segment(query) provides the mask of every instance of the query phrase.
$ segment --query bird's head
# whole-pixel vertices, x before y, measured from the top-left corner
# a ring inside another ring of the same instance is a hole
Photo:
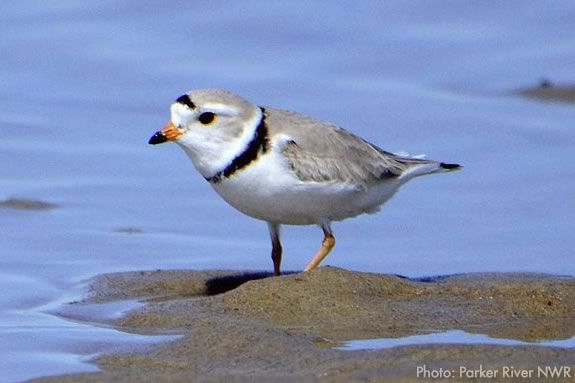
[[[149,140],[149,144],[155,145],[172,141],[176,142],[188,155],[200,173],[205,177],[209,177],[224,167],[246,148],[252,137],[262,117],[262,112],[260,108],[238,96],[227,91],[211,89],[191,91],[177,98],[171,106],[171,121],[161,130],[155,133]]]

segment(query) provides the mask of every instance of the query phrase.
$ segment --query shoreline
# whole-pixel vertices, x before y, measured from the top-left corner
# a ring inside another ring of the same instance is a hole
[[[335,348],[352,339],[397,338],[421,334],[427,331],[463,330],[469,333],[532,342],[573,338],[575,330],[575,278],[521,273],[466,274],[414,280],[392,275],[355,272],[329,267],[323,267],[312,272],[273,277],[266,273],[221,271],[164,271],[116,273],[97,276],[92,281],[88,298],[66,306],[61,315],[78,320],[89,320],[82,312],[82,307],[125,300],[140,300],[146,304],[129,311],[122,317],[101,322],[124,331],[148,334],[182,334],[181,339],[123,353],[102,355],[94,361],[102,372],[39,378],[32,382],[172,382],[192,380],[196,382],[262,381],[301,382],[332,381],[417,381],[425,371],[439,373],[440,369],[457,373],[463,368],[473,372],[480,368],[499,372],[491,381],[505,380],[502,369],[508,365],[522,371],[537,370],[538,366],[573,366],[575,349],[532,345],[511,346],[478,344],[407,345],[384,349],[347,351]]]

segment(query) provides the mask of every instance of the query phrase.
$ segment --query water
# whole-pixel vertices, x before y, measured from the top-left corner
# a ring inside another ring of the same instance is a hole
[[[557,83],[572,83],[574,3],[566,2],[509,1],[504,3],[445,1],[286,2],[282,1],[209,2],[173,1],[160,3],[149,1],[4,1],[0,13],[0,162],[0,199],[21,198],[50,202],[59,208],[44,210],[0,209],[1,333],[17,335],[20,342],[3,343],[0,348],[4,381],[14,381],[33,376],[94,368],[82,363],[86,355],[104,351],[98,338],[124,342],[119,333],[69,322],[44,312],[82,281],[99,273],[142,269],[221,268],[272,270],[266,225],[244,217],[224,204],[194,170],[186,157],[175,145],[148,146],[147,138],[167,121],[169,103],[189,88],[224,87],[261,104],[295,110],[340,124],[388,150],[427,154],[431,158],[464,164],[464,172],[413,181],[381,213],[333,225],[339,243],[325,263],[346,268],[415,276],[486,271],[527,271],[575,275],[573,229],[575,171],[572,165],[575,109],[570,105],[535,102],[514,96],[513,91],[548,78]],[[301,270],[322,240],[319,228],[287,228],[284,232],[285,270]],[[33,341],[55,329],[65,338],[44,336],[41,347]],[[35,350],[42,354],[42,360],[22,356]]]
[[[409,345],[444,344],[465,344],[470,345],[477,344],[507,346],[529,346],[552,347],[571,348],[575,347],[575,337],[559,340],[550,340],[538,342],[527,342],[514,339],[498,338],[491,337],[483,334],[474,334],[459,330],[450,330],[442,332],[432,332],[427,334],[417,335],[399,338],[387,338],[369,339],[353,340],[345,343],[337,349],[348,351],[383,349]]]

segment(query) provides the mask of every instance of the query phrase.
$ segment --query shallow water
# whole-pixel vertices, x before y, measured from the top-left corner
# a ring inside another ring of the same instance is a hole
[[[47,307],[62,301],[76,284],[98,273],[145,269],[204,268],[271,269],[266,226],[228,208],[193,169],[185,155],[174,145],[149,146],[146,139],[167,121],[169,103],[189,88],[220,87],[231,89],[259,104],[287,108],[336,122],[390,151],[425,153],[431,158],[464,164],[464,172],[420,179],[407,186],[381,213],[333,225],[339,243],[325,263],[347,268],[415,276],[486,271],[526,271],[575,275],[573,226],[575,171],[572,165],[575,108],[566,104],[540,103],[512,95],[516,89],[535,85],[544,77],[556,83],[572,82],[574,3],[560,0],[551,5],[533,1],[510,1],[501,4],[449,1],[333,3],[285,2],[212,2],[90,1],[38,1],[4,2],[0,16],[0,133],[0,201],[16,198],[56,204],[53,209],[0,208],[0,330],[21,340],[0,345],[5,381],[93,367],[78,363],[85,355],[105,350],[100,344],[126,340],[119,332],[69,322],[45,313]],[[285,270],[301,270],[319,244],[321,233],[316,227],[284,229]],[[34,350],[42,355],[40,359],[25,357]],[[42,339],[42,346],[34,347],[34,339]]]
[[[478,344],[489,345],[512,346],[529,346],[552,347],[571,348],[575,347],[575,337],[562,340],[549,340],[537,342],[527,342],[514,339],[498,338],[491,337],[483,334],[474,334],[459,330],[451,330],[442,332],[434,332],[426,334],[397,338],[385,338],[352,340],[345,343],[337,349],[348,351],[352,351],[372,349],[383,349],[401,346],[436,344]]]

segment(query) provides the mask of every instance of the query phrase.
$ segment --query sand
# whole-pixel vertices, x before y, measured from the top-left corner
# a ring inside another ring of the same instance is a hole
[[[10,199],[0,200],[0,208],[6,208],[20,210],[27,210],[36,211],[51,210],[59,207],[57,205],[49,202],[38,200],[23,198],[8,198]]]
[[[126,331],[147,334],[183,334],[178,340],[144,349],[102,356],[94,361],[103,371],[39,379],[35,382],[342,382],[422,381],[425,367],[428,372],[451,371],[453,377],[444,381],[462,381],[490,370],[498,375],[488,381],[512,381],[502,375],[505,367],[511,366],[518,371],[534,371],[531,378],[536,381],[537,366],[570,367],[574,376],[559,381],[575,381],[575,349],[537,346],[465,345],[412,345],[388,349],[349,351],[338,349],[346,340],[383,337],[394,338],[445,330],[457,329],[498,338],[508,338],[526,341],[568,339],[575,335],[575,279],[537,274],[472,274],[412,280],[398,276],[355,272],[325,266],[310,273],[298,273],[277,277],[264,273],[220,271],[165,271],[114,273],[96,277],[91,284],[90,296],[84,301],[71,303],[62,314],[81,320],[95,320],[81,316],[83,306],[138,298],[146,302],[145,306],[131,311],[122,317],[105,323]]]
[[[534,99],[539,101],[550,102],[575,103],[575,85],[567,85],[563,84],[559,85],[552,83],[550,80],[544,79],[537,86],[521,89],[517,92],[519,95]]]

